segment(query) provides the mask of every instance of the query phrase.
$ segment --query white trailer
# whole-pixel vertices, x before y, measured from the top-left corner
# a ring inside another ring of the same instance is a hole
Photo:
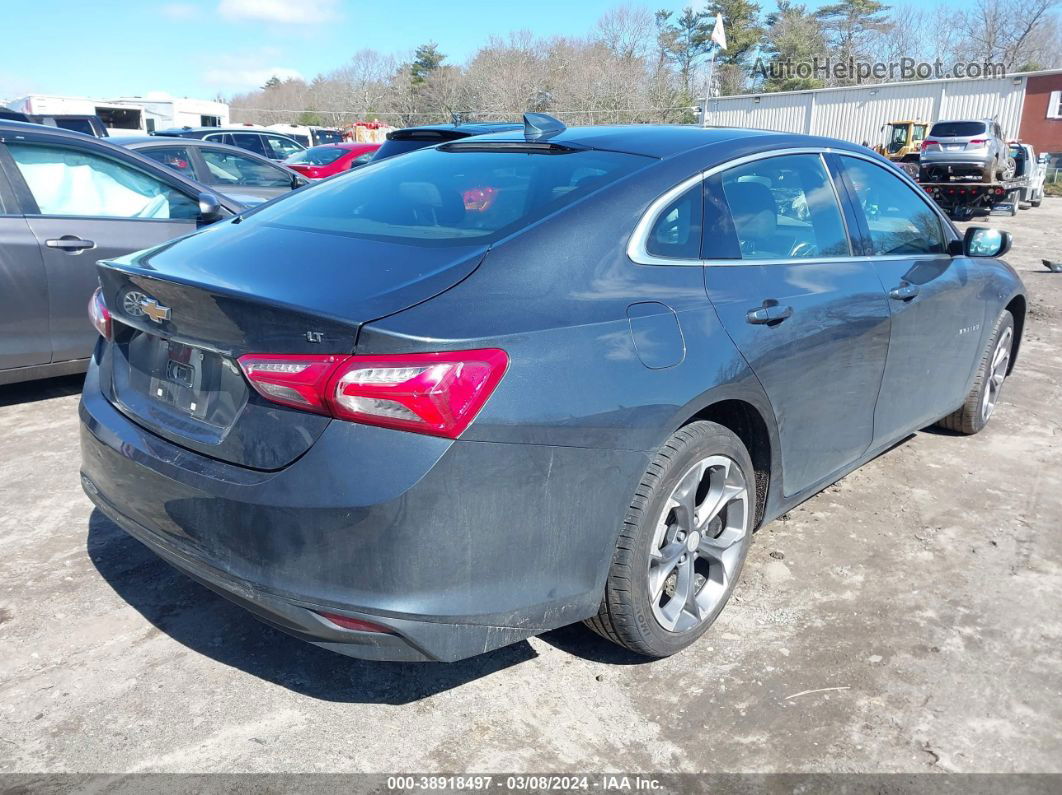
[[[145,115],[142,105],[119,100],[99,100],[83,97],[33,94],[14,100],[10,106],[14,110],[30,115],[43,116],[66,115],[98,116],[110,135],[129,135],[146,132]]]
[[[150,93],[142,97],[130,96],[120,97],[118,101],[139,104],[144,110],[146,131],[151,132],[167,128],[228,126],[230,122],[229,105],[223,102],[183,97],[173,97],[164,93]]]

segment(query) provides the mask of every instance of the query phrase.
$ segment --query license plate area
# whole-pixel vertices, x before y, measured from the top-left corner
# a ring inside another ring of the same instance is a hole
[[[156,337],[157,364],[152,370],[149,391],[152,397],[199,419],[205,419],[209,414],[211,399],[216,390],[217,372],[220,365],[216,354],[169,340]]]
[[[246,384],[236,365],[227,357],[219,353],[143,332],[135,332],[126,343],[118,346],[113,382],[120,401],[138,415],[149,419],[154,424],[204,441],[220,439],[234,423],[247,398]]]

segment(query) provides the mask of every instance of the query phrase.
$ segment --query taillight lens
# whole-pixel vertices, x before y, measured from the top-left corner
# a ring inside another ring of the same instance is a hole
[[[345,356],[323,355],[261,355],[252,354],[239,357],[241,367],[254,388],[264,397],[277,403],[325,415],[330,413],[326,398],[328,381],[339,363],[349,358]]]
[[[101,288],[96,288],[90,299],[88,306],[88,314],[93,325],[101,336],[108,340],[113,340],[113,326],[111,314],[106,306],[102,293]]]
[[[348,357],[250,354],[240,357],[239,362],[250,383],[263,397],[274,402],[351,421],[457,439],[473,420],[503,377],[508,364],[507,354],[499,348],[467,351]]]
[[[925,151],[930,145],[936,145],[939,143],[935,140],[931,139],[927,139],[922,142],[921,147],[921,151]]]
[[[973,146],[982,146],[987,143],[987,139],[971,139],[968,143],[968,145]]]

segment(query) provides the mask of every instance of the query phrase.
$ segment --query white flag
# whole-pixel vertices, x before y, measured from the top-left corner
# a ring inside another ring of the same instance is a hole
[[[723,23],[721,13],[718,13],[716,19],[714,28],[710,38],[712,42],[718,45],[721,50],[726,50],[727,48],[726,38]]]

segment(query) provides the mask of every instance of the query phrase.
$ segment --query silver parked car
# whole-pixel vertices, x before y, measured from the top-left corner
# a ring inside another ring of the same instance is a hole
[[[922,182],[947,182],[951,176],[979,176],[984,183],[1009,179],[1013,176],[1015,165],[1008,152],[1008,146],[1001,128],[994,119],[973,120],[938,121],[932,127],[928,137],[923,141],[920,159]]]
[[[144,136],[125,138],[110,138],[111,142],[125,146],[177,171],[187,178],[208,186],[213,190],[238,201],[246,207],[254,206],[308,184],[308,179],[283,165],[239,147],[197,139],[179,139],[157,136]]]

